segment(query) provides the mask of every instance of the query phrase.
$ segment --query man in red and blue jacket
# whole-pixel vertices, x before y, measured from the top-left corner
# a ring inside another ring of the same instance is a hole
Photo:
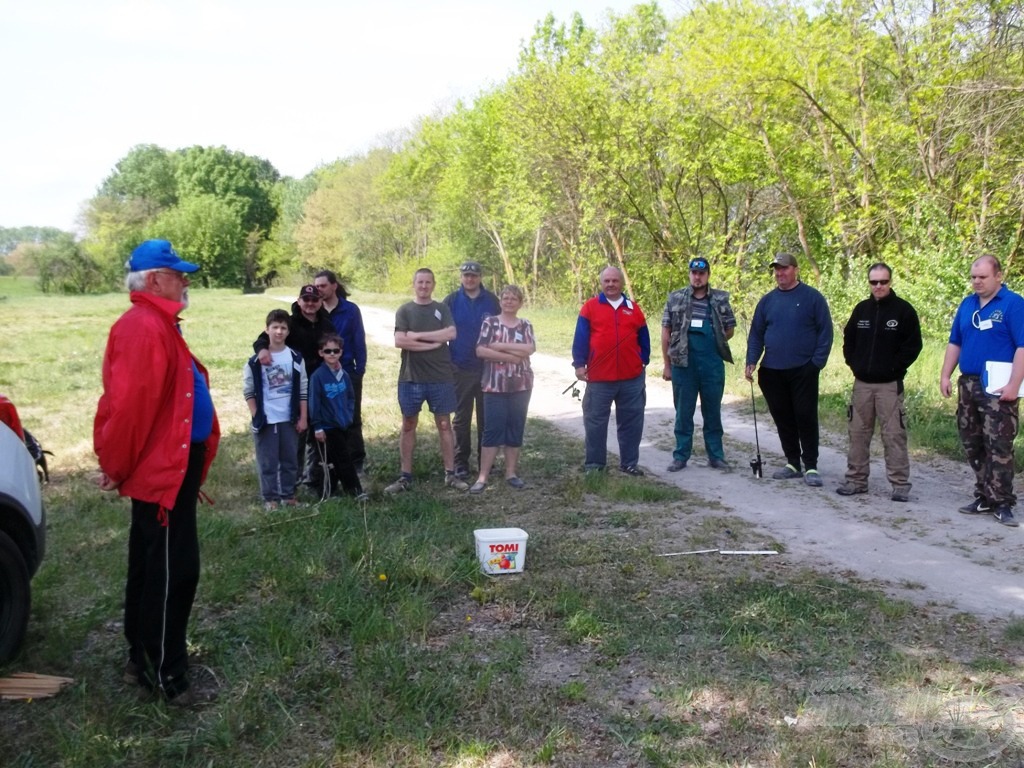
[[[588,382],[583,401],[585,436],[585,471],[600,471],[605,469],[607,457],[607,435],[611,406],[615,403],[620,470],[632,476],[643,476],[643,471],[638,468],[639,446],[643,431],[646,400],[645,369],[650,360],[650,338],[645,317],[640,307],[622,293],[623,275],[619,269],[609,266],[602,270],[600,277],[602,292],[584,304],[578,317],[572,349],[576,379]]]
[[[186,632],[200,573],[196,510],[200,489],[217,450],[220,432],[210,392],[207,372],[191,353],[179,327],[179,313],[188,306],[188,276],[199,267],[180,259],[167,240],[148,240],[134,250],[127,266],[131,306],[111,328],[103,362],[103,387],[94,422],[94,447],[101,471],[98,486],[131,498],[131,526],[129,534],[124,629],[130,652],[123,679],[157,692],[173,705],[187,705],[197,700],[189,682]]]

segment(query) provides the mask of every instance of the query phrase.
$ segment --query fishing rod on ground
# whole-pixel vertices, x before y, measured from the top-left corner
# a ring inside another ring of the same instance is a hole
[[[751,379],[750,383],[752,406],[753,419],[755,435],[756,457],[750,460],[750,465],[754,476],[758,478],[763,478],[763,464],[760,452],[758,432],[756,417],[756,404],[753,386],[753,382]]]

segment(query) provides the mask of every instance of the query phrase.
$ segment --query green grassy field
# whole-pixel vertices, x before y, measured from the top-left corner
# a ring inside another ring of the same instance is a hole
[[[43,298],[23,283],[0,278],[0,310],[10,330],[0,388],[17,402],[24,422],[55,454],[45,495],[49,517],[47,558],[35,580],[33,613],[23,655],[0,672],[27,671],[71,676],[76,683],[51,700],[0,703],[0,764],[16,766],[233,766],[518,768],[522,766],[941,766],[970,750],[993,753],[978,765],[1017,765],[1024,747],[1002,719],[1009,686],[1024,677],[1024,621],[987,622],[890,599],[870,585],[771,559],[658,558],[659,551],[714,548],[736,540],[785,549],[723,508],[653,480],[581,475],[582,445],[531,419],[520,467],[531,486],[519,494],[498,485],[480,498],[443,490],[436,437],[424,418],[416,457],[417,489],[392,500],[378,495],[397,470],[396,350],[372,347],[363,403],[374,499],[362,507],[348,500],[270,514],[259,504],[247,409],[241,398],[241,366],[273,300],[223,291],[194,291],[183,333],[208,368],[225,438],[206,487],[216,505],[199,509],[203,571],[189,638],[197,683],[218,693],[214,701],[184,712],[139,700],[119,679],[126,655],[120,626],[128,515],[128,502],[95,489],[91,431],[106,333],[127,302],[125,295]],[[491,578],[480,574],[473,546],[474,528],[517,526],[530,532],[524,574]],[[937,357],[918,364],[908,389],[941,435],[953,409],[936,398]],[[545,353],[569,349],[574,312],[529,310]],[[826,422],[840,424],[847,381],[835,353],[823,385]],[[996,711],[976,707],[951,724],[949,701],[996,702]],[[393,307],[401,298],[358,294],[356,302]],[[913,426],[918,451],[927,449]]]

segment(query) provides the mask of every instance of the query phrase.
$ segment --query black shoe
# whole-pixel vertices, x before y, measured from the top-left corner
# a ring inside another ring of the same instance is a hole
[[[1009,527],[1018,527],[1018,523],[1014,517],[1012,510],[1009,506],[1002,505],[993,510],[992,514],[999,523]]]
[[[708,464],[711,468],[729,471],[733,467],[724,459],[713,458],[709,460]]]
[[[635,465],[629,465],[620,467],[620,471],[628,475],[635,477],[642,477],[646,474]]]
[[[868,489],[866,487],[856,486],[848,483],[844,483],[836,488],[836,493],[843,496],[851,496],[851,495],[867,493]]]
[[[970,504],[960,507],[958,511],[963,514],[967,514],[971,515],[976,514],[985,514],[993,511],[992,506],[984,498],[976,497]]]
[[[667,468],[667,472],[677,472],[683,469],[687,466],[687,462],[682,460],[674,459]]]
[[[893,490],[891,494],[891,500],[897,502],[909,502],[910,500],[909,493],[905,491],[899,490]]]

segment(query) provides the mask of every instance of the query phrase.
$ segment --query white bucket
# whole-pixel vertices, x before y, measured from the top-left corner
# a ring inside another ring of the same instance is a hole
[[[482,572],[489,575],[522,572],[525,564],[526,549],[528,534],[520,528],[499,528],[495,529],[478,529],[474,531],[477,556],[480,562]]]

